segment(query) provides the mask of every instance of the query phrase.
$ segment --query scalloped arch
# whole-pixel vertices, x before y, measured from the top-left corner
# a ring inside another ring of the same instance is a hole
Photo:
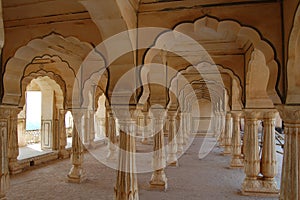
[[[52,57],[56,56],[57,57],[68,64],[68,67],[63,69],[57,69],[59,75],[65,78],[69,76],[74,77],[80,67],[81,64],[84,59],[93,48],[90,44],[86,42],[82,42],[74,37],[64,37],[61,35],[54,33],[46,36],[45,37],[31,40],[27,45],[22,47],[17,50],[12,58],[10,58],[5,67],[5,72],[3,78],[4,88],[4,92],[2,102],[4,104],[18,105],[20,99],[22,94],[21,87],[21,81],[25,73],[27,67],[35,61],[38,58],[45,55]],[[64,70],[67,70],[67,76],[63,73]]]

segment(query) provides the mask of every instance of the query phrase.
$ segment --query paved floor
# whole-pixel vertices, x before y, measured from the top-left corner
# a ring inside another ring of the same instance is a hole
[[[138,174],[139,190],[139,194],[140,200],[165,200],[169,199],[176,200],[197,200],[201,199],[210,200],[217,200],[228,199],[232,200],[277,199],[277,198],[245,197],[240,195],[240,189],[244,176],[243,169],[229,169],[230,157],[221,155],[222,149],[215,147],[205,159],[199,160],[198,155],[199,149],[202,143],[203,139],[197,137],[193,142],[191,146],[179,160],[179,168],[169,167],[165,170],[168,178],[168,188],[167,192],[150,190],[148,183],[151,177],[151,173]],[[113,199],[113,189],[116,178],[116,171],[102,164],[89,153],[86,153],[84,166],[87,180],[81,184],[72,184],[66,182],[66,176],[71,166],[70,159],[54,161],[50,163],[35,167],[31,170],[25,172],[11,177],[11,187],[7,196],[9,200],[41,200],[45,199],[49,200],[66,200],[70,199],[79,200],[109,200]],[[280,173],[277,177],[277,181],[279,181]]]

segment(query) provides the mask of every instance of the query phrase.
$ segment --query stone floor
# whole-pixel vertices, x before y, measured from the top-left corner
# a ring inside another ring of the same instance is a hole
[[[168,188],[167,192],[150,190],[148,183],[151,177],[151,173],[138,174],[139,190],[140,200],[151,200],[155,199],[160,200],[174,199],[179,200],[195,200],[204,199],[208,200],[223,199],[237,200],[241,199],[246,200],[263,199],[276,199],[278,198],[249,197],[240,195],[240,189],[244,176],[242,169],[228,169],[230,157],[221,155],[222,149],[215,147],[208,156],[201,160],[198,159],[198,155],[199,147],[204,139],[196,137],[191,146],[179,160],[179,167],[167,167],[166,172],[168,179]],[[107,167],[102,164],[89,153],[86,153],[84,167],[86,170],[86,176],[87,180],[81,184],[72,184],[66,182],[66,176],[71,166],[70,159],[54,161],[50,163],[38,166],[35,166],[21,174],[15,175],[11,177],[11,186],[7,196],[9,200],[41,200],[45,199],[62,200],[70,199],[79,200],[108,200],[113,199],[113,189],[116,177],[116,171]],[[276,179],[279,182],[280,173]]]

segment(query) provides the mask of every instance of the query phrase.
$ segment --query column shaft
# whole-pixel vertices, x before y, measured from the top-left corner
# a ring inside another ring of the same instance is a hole
[[[65,148],[67,144],[66,130],[65,121],[65,116],[67,111],[65,110],[60,110],[59,113],[59,158],[67,158],[69,155]]]
[[[21,109],[15,108],[9,108],[10,112],[11,113],[7,116],[10,116],[9,119],[8,139],[8,153],[9,165],[9,169],[11,174],[15,174],[21,172],[22,170],[21,166],[18,163],[17,156],[18,158],[19,152],[18,142],[17,123],[18,114],[20,110]]]
[[[115,160],[117,158],[116,149],[116,145],[117,141],[116,136],[116,121],[113,114],[111,110],[109,110],[107,111],[109,116],[108,121],[108,153],[106,158],[110,160]]]
[[[9,186],[9,172],[8,151],[8,131],[9,129],[8,125],[8,121],[7,117],[9,116],[9,110],[4,108],[0,108],[0,115],[1,119],[0,124],[0,199],[5,199]]]
[[[91,148],[95,148],[95,112],[93,110],[89,110],[89,124],[88,131],[90,144],[89,147]]]
[[[116,117],[118,117],[120,132],[120,148],[118,164],[117,179],[116,184],[114,190],[115,194],[114,199],[117,200],[137,200],[139,199],[137,179],[136,170],[136,163],[135,158],[136,148],[135,141],[136,131],[135,127],[136,119],[131,119],[131,116],[127,116],[126,113],[128,114],[128,110],[124,111],[124,109],[117,108],[113,110],[116,111]]]
[[[148,136],[149,138],[148,133],[148,114],[147,112],[143,112],[143,122],[142,137],[142,142],[143,144],[147,144],[149,143]]]
[[[184,143],[183,132],[184,131],[183,126],[183,120],[182,113],[178,116],[177,120],[179,121],[177,121],[178,125],[178,131],[176,136],[177,142],[177,149],[178,153],[182,153],[184,149],[183,147]]]
[[[240,125],[240,114],[242,113],[232,113],[233,119],[233,128],[232,145],[232,158],[231,162],[230,167],[243,167],[243,162],[241,158],[241,142]]]
[[[260,184],[257,178],[259,173],[260,173],[260,163],[258,141],[258,128],[257,113],[253,112],[247,112],[246,115],[246,125],[247,127],[246,132],[247,130],[246,137],[245,150],[244,169],[246,176],[243,183],[242,188],[242,193],[246,195],[250,194],[255,193],[260,190]]]
[[[231,117],[231,113],[228,112],[226,115],[225,129],[224,140],[225,141],[224,154],[231,154],[231,148],[232,132],[232,128],[231,126],[232,122]]]
[[[169,126],[168,143],[168,153],[167,162],[168,164],[173,166],[177,166],[178,162],[177,161],[177,155],[176,157],[177,150],[176,133],[176,118],[175,120],[176,114],[174,113],[169,113]]]
[[[68,182],[76,183],[80,183],[85,180],[84,179],[84,173],[82,168],[83,160],[84,154],[83,156],[83,151],[82,134],[80,133],[82,130],[82,116],[83,114],[79,111],[80,112],[75,111],[74,113],[73,111],[73,117],[74,125],[73,123],[72,142],[72,153],[71,157],[72,167],[68,175]]]
[[[276,112],[266,112],[264,118],[264,130],[263,145],[261,163],[261,172],[263,176],[262,183],[263,187],[266,192],[267,193],[274,194],[278,194],[279,190],[277,189],[277,185],[274,178],[276,176],[277,172],[277,164],[275,144],[275,116]]]
[[[284,129],[285,139],[283,161],[282,174],[281,181],[280,196],[280,200],[300,200],[300,106],[282,106],[277,107],[280,113],[280,115],[284,122]]]
[[[152,164],[154,172],[153,173],[150,182],[150,187],[155,189],[166,190],[167,188],[167,179],[165,174],[164,169],[166,165],[165,153],[164,142],[164,136],[163,129],[164,119],[166,112],[162,109],[154,109],[150,111],[152,111],[154,120],[154,140],[153,153],[153,157]]]

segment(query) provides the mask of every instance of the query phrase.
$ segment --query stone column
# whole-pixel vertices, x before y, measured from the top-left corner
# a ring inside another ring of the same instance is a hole
[[[116,185],[114,189],[115,194],[114,199],[117,200],[139,200],[138,190],[135,155],[136,151],[135,141],[136,129],[135,130],[136,122],[136,116],[134,116],[134,110],[128,110],[116,107],[117,108],[113,109],[115,114],[118,119],[120,128],[120,147],[118,168]]]
[[[232,112],[233,122],[233,126],[232,145],[232,158],[231,162],[230,167],[235,168],[244,167],[243,162],[241,158],[241,143],[240,124],[240,118],[241,112]]]
[[[192,113],[188,112],[187,117],[187,132],[189,136],[192,136],[191,125],[192,127],[191,122],[191,114]]]
[[[72,167],[68,175],[68,182],[76,183],[80,183],[85,180],[84,172],[83,171],[82,166],[84,157],[83,152],[82,134],[80,133],[82,130],[82,120],[83,112],[79,111],[73,111],[73,117],[74,125],[73,123],[72,142],[72,153],[71,157]]]
[[[95,145],[95,140],[94,142],[95,138],[95,112],[93,110],[89,110],[89,123],[88,121],[89,126],[88,129],[89,133],[88,131],[89,137],[89,148],[93,148],[97,147]]]
[[[260,191],[260,184],[258,180],[258,176],[260,172],[260,159],[259,155],[258,136],[258,123],[257,116],[258,118],[258,113],[253,111],[247,111],[246,114],[246,127],[247,125],[246,132],[247,130],[246,137],[245,150],[244,169],[246,176],[243,183],[242,188],[242,193],[246,195],[256,194],[259,189]]]
[[[10,174],[14,174],[18,173],[22,171],[22,169],[18,162],[17,158],[19,154],[18,140],[17,125],[17,117],[20,110],[19,108],[15,108],[11,107],[13,108],[7,108],[10,110],[9,119],[9,126],[10,124],[8,135],[8,152],[9,166]]]
[[[154,136],[153,157],[152,164],[154,172],[153,173],[150,182],[150,187],[155,189],[166,190],[167,188],[167,179],[165,174],[164,169],[166,165],[165,155],[164,140],[163,125],[164,127],[164,120],[166,113],[164,109],[151,109],[152,114],[153,112],[154,128]]]
[[[108,153],[106,158],[109,160],[115,160],[117,159],[116,144],[117,139],[116,138],[116,121],[113,114],[112,110],[107,109],[108,117],[109,115],[108,122]]]
[[[82,126],[82,131],[83,131],[81,135],[82,137],[82,141],[84,145],[86,148],[89,147],[90,143],[89,125],[89,111],[87,110],[84,111]]]
[[[69,154],[66,149],[67,142],[66,131],[65,121],[65,117],[67,110],[63,110],[63,109],[59,111],[59,158],[66,158],[70,155]]]
[[[188,130],[187,125],[188,127],[188,121],[187,116],[188,118],[187,114],[188,116],[187,112],[184,112],[183,115],[183,135],[184,145],[187,145],[189,142],[189,137]]]
[[[224,154],[231,154],[231,148],[232,132],[232,125],[231,114],[232,113],[228,112],[226,114],[225,130],[224,139],[225,145],[224,150]]]
[[[8,190],[9,186],[9,175],[8,148],[8,137],[9,125],[8,127],[9,122],[8,118],[9,114],[10,114],[9,109],[1,107],[0,110],[0,115],[1,119],[0,124],[0,169],[0,199],[2,200],[6,199],[6,194]]]
[[[147,144],[149,143],[148,134],[148,112],[143,112],[143,126],[144,126],[142,130],[142,144]]]
[[[220,136],[219,143],[221,147],[225,147],[225,126],[224,128],[225,122],[225,116],[223,112],[220,112]]]
[[[168,143],[168,152],[167,161],[168,165],[175,166],[179,165],[178,164],[176,153],[177,153],[177,148],[176,133],[177,129],[176,128],[176,112],[169,111],[168,113],[169,119],[169,126]]]
[[[220,136],[219,138],[220,134],[220,125],[219,116],[219,112],[215,112],[214,115],[213,121],[214,127],[214,136],[219,142]]]
[[[177,145],[177,151],[180,155],[182,153],[184,149],[183,146],[184,141],[183,140],[183,133],[182,122],[183,124],[182,119],[182,115],[180,112],[179,114],[176,118],[178,128],[177,126],[177,131],[178,129],[176,137]]]
[[[278,191],[276,182],[274,178],[276,176],[277,172],[277,164],[275,144],[275,116],[277,112],[275,111],[264,112],[264,130],[263,145],[261,163],[261,172],[263,176],[262,181],[262,187],[266,193],[271,194],[277,194],[280,192]]]
[[[299,200],[300,198],[300,150],[300,106],[292,106],[283,105],[276,107],[279,111],[280,115],[284,122],[284,127],[285,139],[283,160],[282,175],[281,179],[280,198],[282,200]]]

